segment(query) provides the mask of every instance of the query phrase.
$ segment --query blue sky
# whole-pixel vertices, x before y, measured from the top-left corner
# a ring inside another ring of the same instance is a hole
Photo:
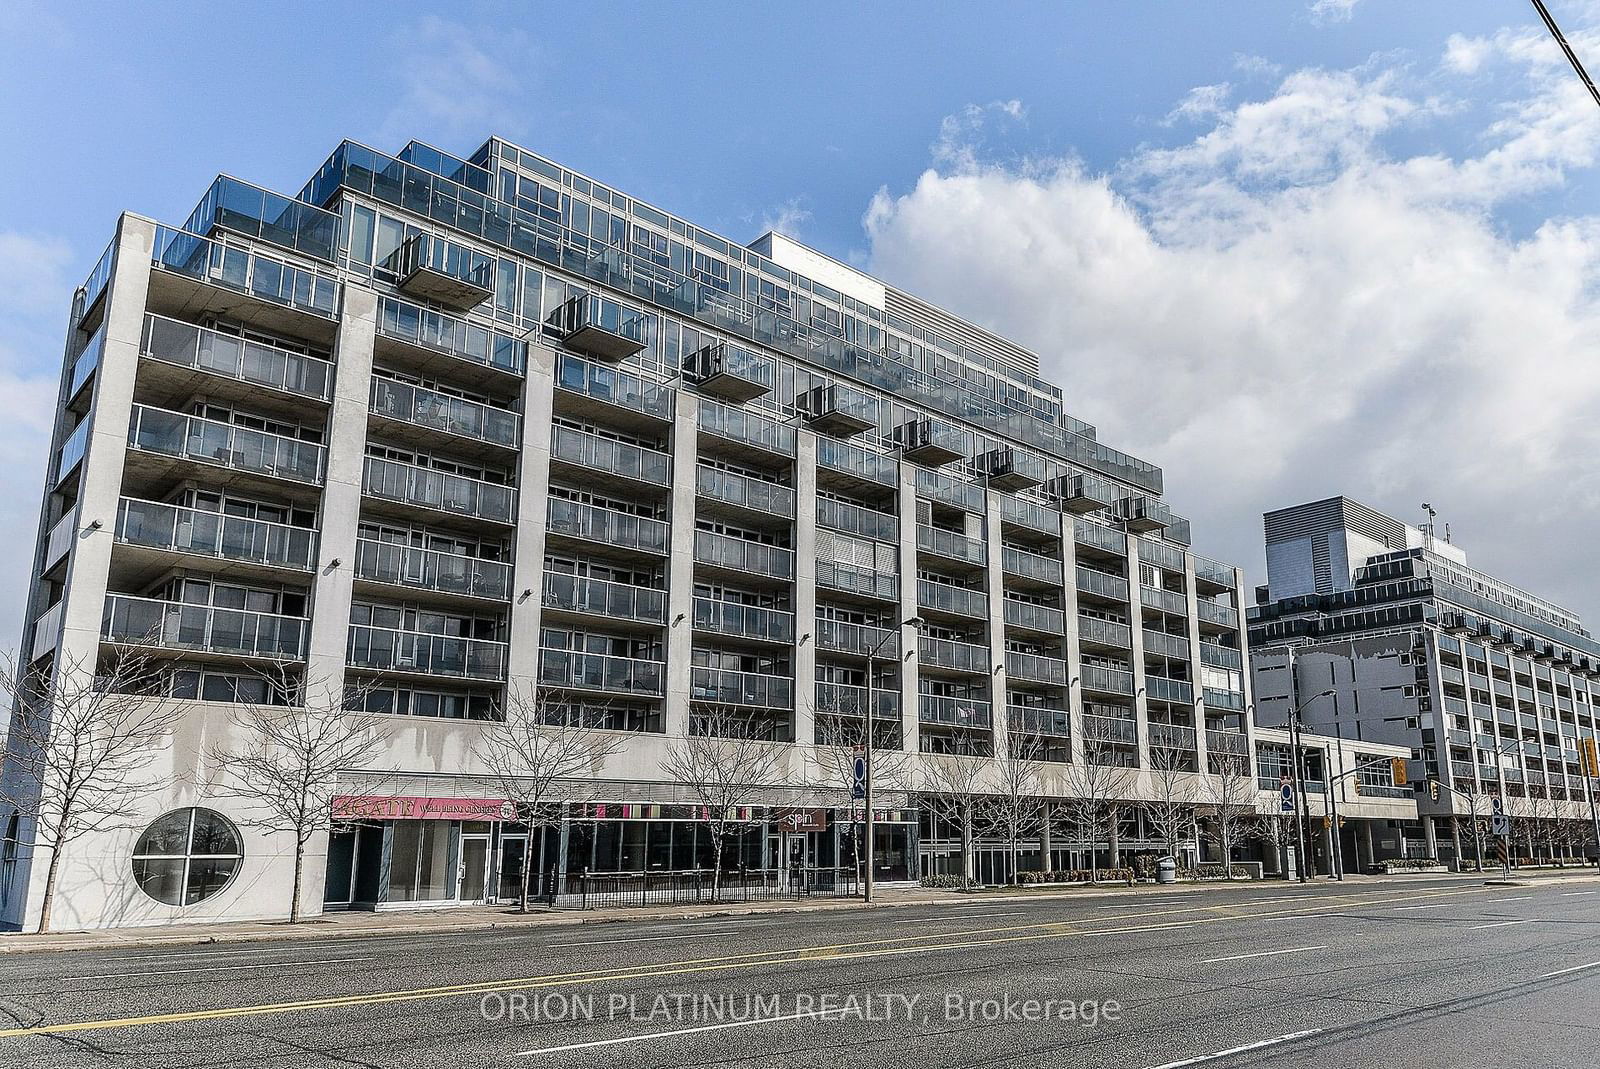
[[[1198,547],[1260,573],[1260,511],[1341,490],[1415,521],[1416,501],[1432,498],[1479,563],[1582,608],[1600,609],[1600,580],[1565,562],[1587,551],[1600,513],[1600,484],[1588,471],[1600,384],[1589,356],[1600,341],[1600,200],[1593,168],[1600,127],[1525,3],[1508,0],[1175,0],[1052,4],[504,4],[49,5],[11,2],[0,11],[0,138],[13,165],[0,168],[0,387],[19,402],[0,434],[0,491],[17,504],[0,516],[0,536],[27,544],[44,460],[44,422],[71,288],[87,273],[122,209],[180,222],[217,171],[293,193],[343,136],[393,149],[412,136],[464,153],[496,131],[641,197],[744,240],[776,223],[817,248],[859,264],[1037,348],[1077,415],[1099,425],[1107,441],[1166,465],[1172,503],[1195,520]],[[1575,43],[1600,70],[1600,6],[1590,0],[1552,0]],[[18,566],[0,575],[0,630],[13,634],[24,582]]]

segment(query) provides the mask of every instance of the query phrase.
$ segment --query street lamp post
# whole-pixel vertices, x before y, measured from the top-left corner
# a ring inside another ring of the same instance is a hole
[[[1298,798],[1298,807],[1296,813],[1296,831],[1299,854],[1299,867],[1298,880],[1302,883],[1308,882],[1306,849],[1308,837],[1309,810],[1305,787],[1305,778],[1301,748],[1301,739],[1303,732],[1302,714],[1304,709],[1314,701],[1336,693],[1331,689],[1326,689],[1294,705],[1291,710],[1289,723],[1291,755],[1291,773]],[[1291,660],[1291,694],[1295,685]]]
[[[898,628],[884,635],[882,639],[868,651],[867,656],[863,742],[863,801],[864,877],[863,884],[864,902],[873,902],[874,890],[875,831],[872,768],[873,734],[875,712],[874,689],[874,676],[877,657],[890,641],[898,639],[907,626],[919,633],[924,623],[920,616],[913,616],[901,622]]]

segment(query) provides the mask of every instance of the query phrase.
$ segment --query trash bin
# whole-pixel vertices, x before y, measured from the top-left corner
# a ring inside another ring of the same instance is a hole
[[[1177,879],[1177,861],[1168,855],[1158,860],[1156,868],[1156,883],[1161,884],[1174,884]]]

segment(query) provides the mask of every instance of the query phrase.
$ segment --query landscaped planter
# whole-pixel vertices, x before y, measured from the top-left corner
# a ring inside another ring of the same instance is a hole
[[[1414,862],[1396,861],[1380,862],[1379,867],[1385,875],[1399,874],[1434,873],[1444,873],[1449,871],[1446,866],[1435,862],[1429,862],[1421,864]]]

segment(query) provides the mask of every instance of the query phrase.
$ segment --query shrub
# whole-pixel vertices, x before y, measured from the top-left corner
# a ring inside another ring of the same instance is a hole
[[[1389,872],[1420,871],[1424,869],[1435,867],[1440,865],[1436,858],[1401,858],[1383,862]]]
[[[940,889],[959,889],[962,885],[961,877],[954,875],[930,875],[922,877],[919,882],[920,886],[927,888]]]
[[[1134,859],[1134,867],[1140,879],[1150,879],[1154,877],[1156,869],[1156,859],[1148,854],[1139,854]]]

